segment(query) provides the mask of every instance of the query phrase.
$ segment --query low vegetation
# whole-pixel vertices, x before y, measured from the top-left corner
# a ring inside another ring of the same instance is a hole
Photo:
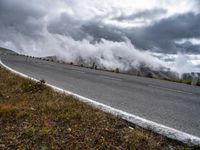
[[[9,149],[70,149],[74,150],[79,149],[115,149],[119,150],[123,149],[134,150],[143,150],[154,149],[158,150],[165,149],[189,150],[195,148],[190,148],[180,143],[167,139],[164,137],[142,129],[112,115],[106,113],[80,102],[73,97],[60,94],[45,86],[43,81],[37,83],[20,77],[9,72],[2,68],[0,68],[0,150]]]

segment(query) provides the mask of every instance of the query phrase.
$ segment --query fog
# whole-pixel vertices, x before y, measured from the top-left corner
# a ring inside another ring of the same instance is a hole
[[[127,71],[133,68],[137,68],[144,65],[154,70],[164,69],[168,68],[179,73],[192,72],[200,72],[199,63],[199,57],[190,57],[191,55],[200,56],[200,45],[199,41],[200,37],[199,23],[200,19],[199,8],[199,2],[196,0],[178,0],[175,2],[170,0],[166,1],[153,0],[137,2],[135,6],[132,0],[121,1],[107,0],[103,2],[87,0],[80,1],[62,0],[58,0],[55,2],[48,0],[29,0],[0,0],[0,46],[11,49],[19,53],[37,56],[55,56],[59,59],[68,62],[76,62],[81,60],[85,63],[95,62],[101,67],[112,69],[118,68],[123,71]]]

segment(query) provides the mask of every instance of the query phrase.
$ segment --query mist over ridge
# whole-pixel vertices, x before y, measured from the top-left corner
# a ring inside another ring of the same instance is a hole
[[[142,0],[141,2],[128,0],[115,2],[114,0],[107,0],[103,3],[98,1],[84,0],[83,1],[59,0],[55,2],[48,0],[41,1],[37,0],[1,0],[0,5],[0,46],[14,50],[19,53],[37,56],[55,56],[59,59],[68,62],[78,62],[91,63],[95,62],[99,66],[108,69],[113,69],[118,68],[123,71],[128,71],[134,69],[140,69],[142,65],[156,71],[161,70],[165,70],[175,71],[181,74],[189,72],[200,72],[200,28],[199,24],[200,20],[200,5],[198,0],[178,0],[175,2],[171,0],[166,1],[152,0],[148,1]]]

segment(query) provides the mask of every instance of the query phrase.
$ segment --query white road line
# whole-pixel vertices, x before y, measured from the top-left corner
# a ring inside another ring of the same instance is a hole
[[[99,109],[100,109],[105,112],[110,113],[116,116],[120,116],[121,118],[146,129],[151,130],[157,133],[165,136],[172,139],[180,141],[191,146],[200,146],[200,137],[195,136],[178,130],[174,129],[158,123],[154,122],[138,116],[128,113],[123,111],[104,104],[100,103],[96,101],[71,92],[52,85],[47,83],[46,85],[50,87],[56,91],[61,93],[65,93],[67,95],[71,95],[75,97],[81,101]],[[19,72],[9,67],[2,63],[1,59],[0,61],[0,65],[1,65],[12,72],[26,78],[39,82],[39,80],[33,78],[25,74]]]
[[[71,70],[72,72],[85,74],[85,72],[83,71],[75,70]]]
[[[101,77],[105,79],[118,81],[122,81],[122,79],[114,78],[106,76],[99,75],[101,76],[98,77]]]
[[[193,93],[183,91],[174,89],[172,89],[164,87],[152,85],[148,85],[149,87],[158,88],[156,89],[161,89],[174,92],[179,93],[187,94],[192,95]]]

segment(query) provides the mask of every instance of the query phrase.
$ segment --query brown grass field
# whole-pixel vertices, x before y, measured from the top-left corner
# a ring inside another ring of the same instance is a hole
[[[71,96],[67,96],[54,91],[42,83],[37,83],[23,78],[13,74],[6,70],[0,67],[0,150],[28,149],[45,150],[53,149],[76,150],[82,149],[85,150],[89,149],[94,150],[107,150],[111,149],[122,150],[169,150],[186,150],[193,149],[175,141],[170,140],[162,136],[140,128],[121,119],[110,114],[105,113],[81,102]]]

